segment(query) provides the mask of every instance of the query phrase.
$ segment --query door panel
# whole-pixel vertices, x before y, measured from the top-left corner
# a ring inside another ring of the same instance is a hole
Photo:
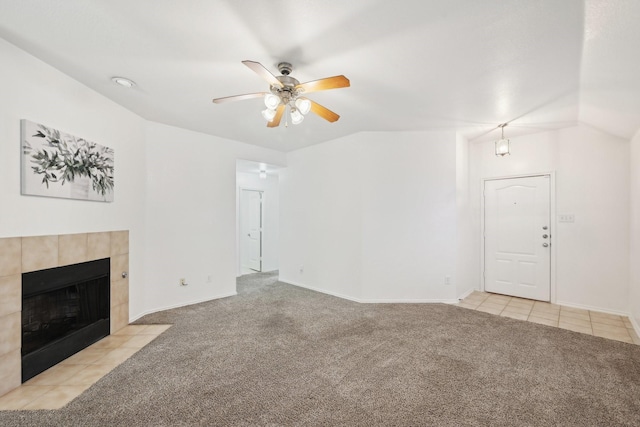
[[[256,271],[262,271],[262,192],[254,190],[244,190],[243,188],[241,202],[242,220],[242,246],[241,251],[244,255],[242,254],[243,266]]]
[[[550,176],[531,177],[485,181],[484,195],[485,199],[485,226],[484,233],[485,255],[485,291],[545,301],[550,301]]]
[[[249,197],[249,268],[257,271],[261,271],[261,260],[262,244],[261,240],[262,232],[262,193],[258,191],[251,191]]]

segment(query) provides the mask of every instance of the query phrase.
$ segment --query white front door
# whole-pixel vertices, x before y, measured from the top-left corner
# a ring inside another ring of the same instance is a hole
[[[253,190],[242,190],[241,209],[243,210],[244,226],[242,230],[243,234],[243,250],[244,254],[242,258],[244,260],[243,264],[251,270],[262,271],[262,192]]]
[[[532,177],[492,180],[485,181],[484,192],[484,243],[485,263],[484,267],[485,291],[531,299],[546,301],[550,301],[550,247],[551,243],[550,204],[550,177],[545,175]]]

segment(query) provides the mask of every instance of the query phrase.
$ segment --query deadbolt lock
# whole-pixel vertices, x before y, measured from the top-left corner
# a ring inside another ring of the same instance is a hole
[[[546,234],[543,234],[542,237],[546,239],[546,238],[550,237]]]

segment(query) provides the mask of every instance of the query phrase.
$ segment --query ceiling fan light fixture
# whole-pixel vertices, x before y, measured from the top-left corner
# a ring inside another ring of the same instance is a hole
[[[293,108],[292,110],[291,108],[291,120],[293,124],[297,124],[301,123],[304,119],[304,117],[297,109]]]
[[[301,114],[306,115],[311,109],[311,101],[307,99],[304,99],[300,98],[295,100],[295,107],[296,105],[298,112],[299,110]]]
[[[273,121],[274,118],[276,114],[276,110],[267,108],[268,109],[263,110],[262,113],[263,117],[269,122]]]
[[[269,91],[215,98],[211,101],[216,104],[226,103],[230,101],[238,101],[247,99],[262,98],[267,109],[262,112],[263,117],[268,121],[267,128],[274,128],[279,126],[284,115],[284,124],[286,128],[290,120],[294,125],[302,122],[305,115],[310,112],[331,123],[336,122],[341,116],[325,107],[300,95],[313,92],[350,87],[350,81],[343,75],[338,75],[301,83],[295,78],[290,75],[293,68],[290,63],[278,63],[278,68],[282,75],[276,77],[263,65],[255,61],[246,60],[241,62],[269,83]]]
[[[268,109],[275,110],[280,103],[280,99],[281,98],[276,95],[269,93],[265,95],[264,100],[265,105]]]

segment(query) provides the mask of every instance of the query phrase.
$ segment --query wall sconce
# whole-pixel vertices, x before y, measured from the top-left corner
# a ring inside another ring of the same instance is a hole
[[[505,123],[499,125],[502,131],[502,135],[500,140],[495,140],[495,155],[501,157],[506,155],[510,155],[510,140],[504,138],[504,129],[509,123]]]

